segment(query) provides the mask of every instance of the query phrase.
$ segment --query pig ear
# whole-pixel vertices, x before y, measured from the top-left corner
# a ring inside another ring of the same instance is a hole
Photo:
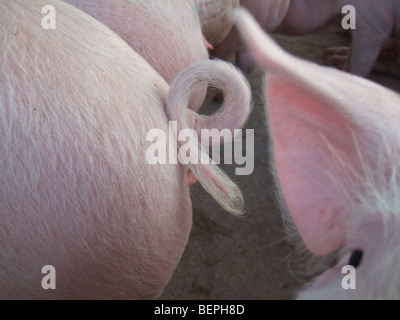
[[[288,209],[307,247],[314,253],[318,255],[324,255],[334,251],[343,245],[347,239],[343,222],[348,220],[350,213],[345,205],[347,200],[343,188],[349,187],[346,183],[350,176],[354,174],[353,170],[358,167],[358,155],[353,139],[353,130],[358,130],[336,113],[333,107],[308,91],[290,82],[283,76],[272,76],[269,81],[267,90],[270,125],[274,147],[274,155],[278,179]]]
[[[317,255],[326,255],[340,248],[346,241],[345,222],[350,220],[351,208],[349,201],[354,200],[353,196],[363,192],[363,182],[367,185],[365,168],[376,168],[376,154],[372,155],[371,151],[380,149],[378,135],[386,131],[395,132],[394,118],[399,119],[398,108],[399,99],[388,90],[357,77],[329,68],[322,67],[291,56],[282,50],[273,40],[266,36],[247,12],[240,10],[236,14],[237,26],[257,64],[272,72],[268,82],[267,96],[271,130],[274,146],[274,155],[278,179],[283,196],[289,211],[307,247]],[[380,123],[388,127],[383,129]]]

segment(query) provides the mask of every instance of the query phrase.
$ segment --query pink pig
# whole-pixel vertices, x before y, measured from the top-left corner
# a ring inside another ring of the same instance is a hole
[[[291,35],[300,35],[324,31],[335,32],[343,32],[341,21],[343,8],[348,5],[354,6],[356,13],[356,29],[352,30],[351,57],[346,64],[345,70],[360,76],[368,76],[373,68],[382,48],[388,39],[392,36],[396,38],[400,37],[399,17],[400,13],[400,2],[391,0],[365,0],[361,1],[353,0],[298,0],[294,1],[286,0],[242,0],[241,5],[249,10],[255,17],[265,31]],[[241,42],[234,34],[229,36],[216,50],[215,57],[226,58],[228,54],[241,50]],[[237,57],[242,70],[247,71],[251,64],[246,54],[241,51]]]
[[[154,128],[168,132],[168,120],[176,120],[179,126],[197,129],[197,119],[203,127],[207,127],[207,118],[187,109],[189,98],[201,83],[209,81],[223,90],[227,97],[222,110],[209,121],[214,126],[219,120],[229,129],[239,128],[247,118],[250,101],[249,87],[238,71],[224,62],[205,61],[194,65],[182,73],[171,86],[139,55],[111,30],[81,11],[58,0],[15,0],[0,2],[0,59],[1,63],[0,88],[0,233],[0,299],[141,299],[157,297],[169,280],[185,248],[191,227],[192,213],[188,182],[188,167],[181,165],[149,165],[145,152],[151,143],[146,140],[147,133]],[[230,212],[239,214],[243,200],[237,186],[215,165],[188,165],[206,189]],[[42,29],[42,8],[50,4],[56,11],[56,30]],[[56,269],[56,289],[46,291],[41,284],[45,275],[40,272],[48,264]]]
[[[208,51],[211,47],[204,39],[202,33],[202,25],[204,30],[206,38],[210,38],[215,43],[225,37],[232,25],[232,8],[239,6],[230,0],[176,0],[172,1],[158,0],[108,0],[104,1],[82,0],[64,0],[90,15],[106,25],[118,34],[134,49],[147,60],[170,85],[179,73],[194,63],[209,59]],[[201,107],[206,91],[205,86],[192,101],[191,108],[197,111]]]
[[[252,57],[258,65],[271,72],[266,89],[270,129],[273,139],[273,157],[276,170],[275,174],[280,191],[283,206],[287,208],[305,244],[314,254],[322,256],[338,251],[339,262],[324,272],[300,293],[299,299],[400,299],[400,280],[398,274],[400,260],[400,97],[388,89],[364,79],[344,72],[305,61],[288,54],[264,33],[249,13],[240,8],[237,13],[237,26]],[[349,266],[355,269],[355,289],[343,287],[343,268]]]

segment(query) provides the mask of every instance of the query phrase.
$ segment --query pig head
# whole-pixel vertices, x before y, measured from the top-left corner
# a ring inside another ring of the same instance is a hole
[[[308,249],[321,257],[337,251],[339,263],[324,272],[300,293],[299,299],[398,299],[400,295],[400,279],[398,275],[400,264],[400,141],[400,99],[397,94],[369,81],[343,72],[304,61],[288,54],[266,35],[249,14],[242,9],[237,12],[237,26],[255,63],[271,73],[266,90],[268,105],[267,111],[273,143],[272,155],[275,168],[275,176],[283,206],[287,209]],[[343,267],[354,267],[356,278],[356,289],[343,288]]]
[[[0,74],[0,298],[6,299],[141,299],[157,297],[168,281],[182,254],[191,229],[192,213],[188,184],[188,167],[183,165],[151,165],[146,154],[151,144],[146,137],[150,130],[158,129],[168,133],[169,111],[178,108],[174,120],[191,124],[190,120],[200,116],[184,110],[182,106],[169,106],[170,94],[187,97],[186,102],[198,85],[207,81],[209,72],[216,73],[212,84],[223,88],[224,82],[240,80],[234,91],[242,90],[238,96],[230,98],[239,103],[234,105],[236,121],[245,121],[249,108],[249,89],[242,76],[233,68],[224,63],[208,61],[193,66],[181,75],[188,81],[171,87],[147,62],[110,29],[76,8],[57,0],[0,1],[0,59],[2,67]],[[233,213],[240,213],[241,197],[239,189],[214,165],[195,165],[191,167],[204,186],[217,197],[221,193],[222,205]],[[50,4],[57,12],[56,30],[42,29],[42,8]],[[55,289],[42,288],[42,268],[48,264],[56,268]],[[233,108],[225,104],[222,115]],[[237,114],[243,101],[243,114]]]

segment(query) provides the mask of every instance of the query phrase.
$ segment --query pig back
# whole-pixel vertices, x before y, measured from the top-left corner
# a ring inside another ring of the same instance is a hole
[[[166,1],[162,0],[114,0],[97,2],[89,0],[62,0],[80,9],[103,23],[118,34],[136,51],[147,60],[162,77],[169,83],[183,70],[196,62],[208,59],[208,53],[202,38],[201,26],[197,17],[196,9],[193,1],[181,0]]]

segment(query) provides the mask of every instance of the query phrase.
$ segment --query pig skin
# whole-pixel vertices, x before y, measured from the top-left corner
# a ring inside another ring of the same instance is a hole
[[[196,119],[195,113],[177,113],[174,120],[168,117],[169,85],[148,63],[110,29],[76,8],[58,0],[0,0],[0,62],[0,151],[2,155],[0,165],[0,298],[5,299],[147,299],[157,297],[167,283],[184,250],[191,229],[192,213],[188,184],[187,167],[182,165],[149,165],[145,154],[151,143],[145,140],[149,130],[156,128],[168,133],[168,120],[188,123],[185,117]],[[220,75],[214,77],[217,86],[223,86],[224,81],[236,81],[237,103],[234,107],[236,114],[240,113],[238,106],[242,105],[242,121],[246,120],[250,102],[248,86],[242,76],[233,68],[222,62],[207,61],[193,66],[182,75],[194,89],[211,71]],[[212,192],[221,192],[226,209],[234,202],[233,212],[239,213],[241,192],[221,171],[210,165],[192,165],[198,179]],[[40,284],[44,276],[41,271],[47,264],[56,268],[56,290],[44,290]],[[42,8],[51,4],[56,10],[56,30],[44,30],[41,24],[43,17]],[[172,85],[171,91],[190,97],[190,90]],[[229,113],[230,106],[225,105],[221,115]]]
[[[398,129],[400,125],[400,97],[395,93],[370,81],[344,72],[305,61],[288,54],[266,35],[249,13],[240,8],[236,14],[237,26],[252,58],[258,66],[271,73],[266,87],[267,112],[273,143],[271,153],[273,160],[274,174],[282,207],[287,209],[308,249],[317,255],[322,256],[337,252],[338,261],[334,266],[329,267],[298,295],[298,299],[400,299],[400,279],[398,275],[400,264],[400,135]],[[354,266],[356,290],[346,290],[341,286],[347,273],[342,273],[344,266]]]

